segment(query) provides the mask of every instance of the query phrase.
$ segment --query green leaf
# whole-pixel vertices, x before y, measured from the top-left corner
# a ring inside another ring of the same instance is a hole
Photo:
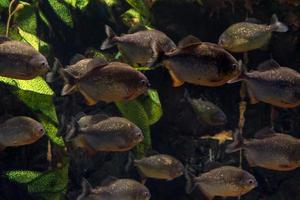
[[[77,8],[81,10],[85,8],[87,8],[85,7],[89,4],[89,0],[64,0],[66,3],[75,8]]]
[[[9,6],[10,0],[0,0],[0,7],[4,8],[8,8]]]
[[[148,116],[142,104],[137,100],[133,100],[131,101],[117,102],[116,105],[123,116],[129,120],[137,125],[142,131],[144,135],[144,140],[142,143],[137,146],[137,156],[140,157],[144,156],[147,151],[151,148],[151,138],[149,122]]]
[[[107,6],[111,7],[118,4],[119,3],[118,0],[102,0]]]
[[[64,146],[64,143],[61,137],[56,136],[57,131],[57,127],[58,121],[54,104],[52,98],[54,94],[52,90],[45,81],[45,80],[40,77],[30,80],[22,80],[12,79],[4,77],[0,77],[0,81],[11,86],[11,92],[34,112],[37,116],[40,121],[43,125],[49,138],[57,145]]]
[[[5,176],[7,176],[9,180],[14,182],[21,183],[28,183],[35,179],[43,173],[39,172],[33,171],[28,171],[17,170],[13,171],[9,171],[5,172]]]
[[[160,101],[159,96],[156,90],[151,89],[151,90],[148,91],[148,96],[145,97],[140,99],[139,100],[143,106],[146,112],[148,117],[149,123],[151,125],[155,124],[161,117],[163,113]]]
[[[127,3],[135,10],[146,19],[144,19],[144,24],[145,24],[149,23],[150,19],[150,11],[149,9],[143,0],[126,0]]]
[[[41,10],[38,11],[41,21],[42,20],[50,29],[51,26],[47,18]]]
[[[69,166],[67,162],[62,168],[48,171],[43,173],[39,176],[37,177],[27,185],[28,191],[30,193],[59,193],[65,190],[67,186],[68,182],[68,168]]]
[[[54,11],[57,15],[64,23],[70,27],[73,27],[73,23],[72,16],[70,10],[65,2],[64,2],[60,0],[47,0]]]
[[[33,171],[21,171],[19,170],[6,172],[5,175],[12,181],[19,183],[26,184],[28,192],[33,194],[41,199],[48,200],[62,200],[68,184],[68,175],[69,161],[67,158],[63,158],[64,163],[62,168],[57,169],[48,171],[42,173]]]
[[[131,27],[142,23],[142,17],[140,13],[134,9],[130,9],[128,10],[124,13],[123,13],[121,17],[122,17],[122,20],[126,25]]]
[[[23,30],[19,27],[18,28],[19,34],[21,35],[22,39],[28,43],[32,46],[37,50],[44,54],[49,52],[50,50],[50,49],[49,45],[45,42],[41,40],[37,37],[34,35],[27,32]]]
[[[14,20],[19,27],[26,32],[36,35],[37,33],[37,19],[34,7],[27,3],[23,3],[21,4],[25,7],[20,10],[14,15]]]
[[[20,89],[20,90],[32,92],[45,95],[50,95],[50,96],[54,95],[54,92],[52,90],[44,80],[44,79],[40,77],[36,77],[35,79],[29,80],[21,80],[8,78],[4,77],[0,77],[0,82],[4,82],[5,83],[16,87]]]

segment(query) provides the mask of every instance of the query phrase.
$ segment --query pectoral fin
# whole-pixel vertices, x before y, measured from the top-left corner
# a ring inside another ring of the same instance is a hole
[[[253,104],[255,104],[259,102],[255,96],[254,92],[247,86],[246,85],[248,95],[250,99],[250,103]]]
[[[146,174],[145,176],[144,174],[138,167],[137,170],[140,176],[141,182],[144,186],[147,180]]]
[[[172,86],[174,87],[178,87],[184,84],[184,82],[178,79],[176,75],[170,70],[169,71],[169,72],[173,82]]]
[[[81,90],[80,91],[82,95],[83,95],[85,99],[85,103],[89,106],[93,106],[93,105],[97,104],[97,101],[95,100],[86,93],[85,91]]]
[[[6,147],[0,144],[0,152],[4,150]]]

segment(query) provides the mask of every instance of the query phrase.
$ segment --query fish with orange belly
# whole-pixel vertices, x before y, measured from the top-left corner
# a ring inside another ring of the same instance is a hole
[[[217,196],[225,198],[228,197],[239,197],[247,193],[257,186],[257,182],[254,176],[248,172],[239,168],[231,166],[221,166],[211,169],[210,171],[203,173],[198,177],[188,172],[184,173],[187,179],[187,193],[191,193],[195,188],[199,188],[207,198],[207,200],[212,200]]]
[[[45,131],[41,123],[29,117],[23,116],[17,116],[19,117],[14,117],[8,120],[1,124],[0,125],[0,150],[2,150],[6,148],[7,147],[13,147],[27,145],[31,144],[35,142],[41,138],[45,133]]]
[[[111,178],[111,180],[108,180],[100,186],[93,188],[92,187],[86,180],[83,181],[82,186],[82,194],[76,199],[79,200],[149,200],[151,196],[149,189],[140,183],[134,180],[130,179],[123,179]]]
[[[237,151],[243,149],[245,153],[245,156],[248,162],[251,167],[260,167],[273,170],[280,171],[287,171],[295,169],[300,167],[300,140],[287,134],[277,133],[273,130],[269,128],[265,128],[257,132],[254,139],[243,139],[237,131],[234,136],[234,142],[227,146],[226,152],[229,153]]]
[[[0,76],[17,79],[25,80],[29,80],[45,74],[50,68],[47,59],[40,53],[31,46],[29,44],[2,36],[0,36]]]
[[[197,38],[193,36],[188,36],[181,41],[180,41],[177,49],[173,51],[166,53],[161,59],[164,66],[168,69],[170,74],[173,81],[173,86],[177,87],[181,86],[185,82],[197,85],[213,87],[224,85],[226,82],[235,77],[240,73],[240,65],[233,56],[221,47],[215,44],[206,42],[202,42]]]
[[[279,107],[284,108],[292,108],[296,107],[300,105],[300,74],[296,71],[290,68],[286,67],[281,67],[275,60],[269,60],[259,65],[258,70],[249,72],[242,72],[238,78],[229,81],[228,83],[232,83],[242,81],[245,83],[249,97],[250,97],[251,103],[256,103],[260,101]]]
[[[87,105],[95,105],[99,101],[103,101],[107,103],[134,99],[140,95],[146,93],[150,85],[150,84],[146,76],[142,73],[136,70],[130,66],[124,63],[116,62],[108,62],[102,59],[98,58],[94,58],[92,59],[88,58],[79,61],[73,65],[67,67],[67,68],[60,71],[65,81],[65,84],[62,90],[62,96],[69,95],[77,91],[79,91],[85,98]]]
[[[73,122],[74,126],[68,134],[66,140],[72,144],[76,148],[80,148],[84,150],[91,155],[93,155],[100,151],[101,152],[117,152],[128,151],[134,147],[139,143],[143,141],[144,137],[142,132],[140,128],[133,123],[126,119],[121,117],[109,117],[105,115],[101,115],[89,116],[90,115],[82,117],[78,122]]]

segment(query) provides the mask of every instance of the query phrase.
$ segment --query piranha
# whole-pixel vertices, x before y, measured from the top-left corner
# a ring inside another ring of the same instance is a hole
[[[173,81],[173,86],[177,87],[181,86],[185,82],[193,84],[198,85],[213,87],[224,85],[227,81],[233,78],[239,74],[240,69],[240,65],[233,56],[221,47],[215,44],[206,42],[202,42],[197,38],[190,35],[180,41],[176,50],[166,53],[161,59],[164,66],[168,69],[170,74]]]
[[[103,42],[101,46],[101,50],[104,50],[116,45],[124,57],[126,61],[132,65],[137,64],[144,66],[152,66],[156,61],[159,56],[167,52],[174,50],[176,46],[172,40],[166,35],[164,33],[157,30],[141,30],[134,33],[129,34],[125,34],[121,36],[117,36],[110,27],[106,25],[105,30],[108,38]]]
[[[300,167],[300,154],[299,156],[300,148],[300,140],[292,136],[285,134],[280,133],[276,133],[273,129],[268,128],[264,128],[256,133],[254,139],[243,139],[241,135],[237,131],[234,135],[234,142],[228,145],[226,149],[226,153],[230,153],[243,149],[245,153],[245,156],[248,162],[251,167],[260,167],[273,170],[282,171],[287,171],[295,169]]]
[[[84,179],[82,183],[82,194],[76,199],[79,200],[149,200],[151,196],[149,189],[140,183],[134,180],[130,179],[122,179],[110,178],[110,180],[106,180],[102,185],[95,188],[91,188],[93,187]]]
[[[21,146],[31,144],[35,142],[41,138],[45,133],[45,131],[41,123],[29,117],[23,116],[17,116],[19,117],[14,117],[8,120],[1,124],[0,125],[0,151],[6,148],[6,147],[10,147]]]
[[[231,80],[227,83],[233,83],[239,81],[243,81],[246,85],[247,90],[252,104],[261,101],[278,107],[287,108],[292,108],[296,107],[300,105],[300,74],[296,71],[292,69],[286,67],[282,67],[275,61],[271,59],[264,62],[260,64],[257,71],[247,72],[242,72],[238,78]]]
[[[299,6],[300,5],[300,1],[298,0],[279,0],[280,4],[281,3],[289,4],[295,6]]]
[[[207,172],[203,173],[198,177],[188,172],[184,173],[187,179],[187,192],[190,193],[196,188],[199,188],[202,193],[206,196],[208,200],[213,200],[217,195],[224,198],[229,197],[239,197],[247,193],[257,186],[257,182],[254,176],[248,172],[239,168],[231,166],[222,166],[220,167],[214,168]]]
[[[115,62],[108,63],[108,62],[102,59],[98,58],[89,58],[81,60],[75,64],[67,67],[66,69],[61,69],[61,73],[65,81],[65,85],[62,90],[62,96],[69,95],[77,91],[79,91],[84,97],[86,101],[87,105],[95,105],[99,101],[103,101],[107,103],[134,99],[140,95],[147,92],[147,91],[150,86],[150,84],[146,76],[125,63]]]
[[[197,99],[192,99],[189,94],[187,90],[185,90],[185,95],[184,93],[185,98],[187,101],[191,106],[199,121],[204,122],[209,125],[214,126],[223,125],[227,123],[227,118],[224,112],[217,106],[209,101],[202,100],[201,98]]]
[[[243,22],[237,23],[232,25],[223,32],[219,38],[218,44],[224,48],[232,52],[247,52],[251,50],[262,48],[268,45],[272,35],[272,32],[288,32],[288,27],[282,23],[278,21],[277,15],[273,15],[270,25],[259,24],[247,22]]]
[[[79,122],[73,122],[75,127],[75,128],[67,134],[66,140],[70,142],[74,147],[81,148],[91,155],[94,155],[97,151],[108,152],[115,152],[128,151],[141,142],[144,138],[143,134],[140,128],[135,125],[135,124],[124,118],[118,117],[109,117],[105,115],[97,115],[97,123],[94,118],[87,119],[90,117],[85,115],[84,119],[80,119]]]
[[[0,76],[24,80],[29,80],[41,75],[43,75],[50,70],[47,59],[40,53],[28,44],[20,41],[12,40],[4,36],[0,36]]]
[[[135,160],[134,161],[134,165],[138,170],[142,178],[142,181],[144,184],[147,178],[161,179],[168,180],[172,180],[182,175],[183,175],[184,170],[184,166],[183,165],[180,161],[173,157],[169,155],[163,154],[159,154]]]

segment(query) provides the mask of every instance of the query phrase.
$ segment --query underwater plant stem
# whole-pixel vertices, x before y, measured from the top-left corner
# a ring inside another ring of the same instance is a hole
[[[51,142],[52,141],[48,140],[47,153],[47,160],[49,163],[49,168],[48,166],[49,170],[52,168],[52,153]]]
[[[6,37],[10,36],[9,35],[9,30],[11,19],[11,18],[15,12],[16,11],[15,9],[12,13],[12,7],[16,0],[12,0],[9,5],[8,12],[8,18],[6,26]]]
[[[240,90],[240,96],[241,100],[239,104],[239,122],[238,126],[239,132],[242,136],[243,133],[243,130],[245,122],[245,114],[247,106],[247,102],[245,101],[246,93],[246,87],[244,83],[242,83]],[[239,153],[239,167],[242,168],[242,150],[240,150]]]

